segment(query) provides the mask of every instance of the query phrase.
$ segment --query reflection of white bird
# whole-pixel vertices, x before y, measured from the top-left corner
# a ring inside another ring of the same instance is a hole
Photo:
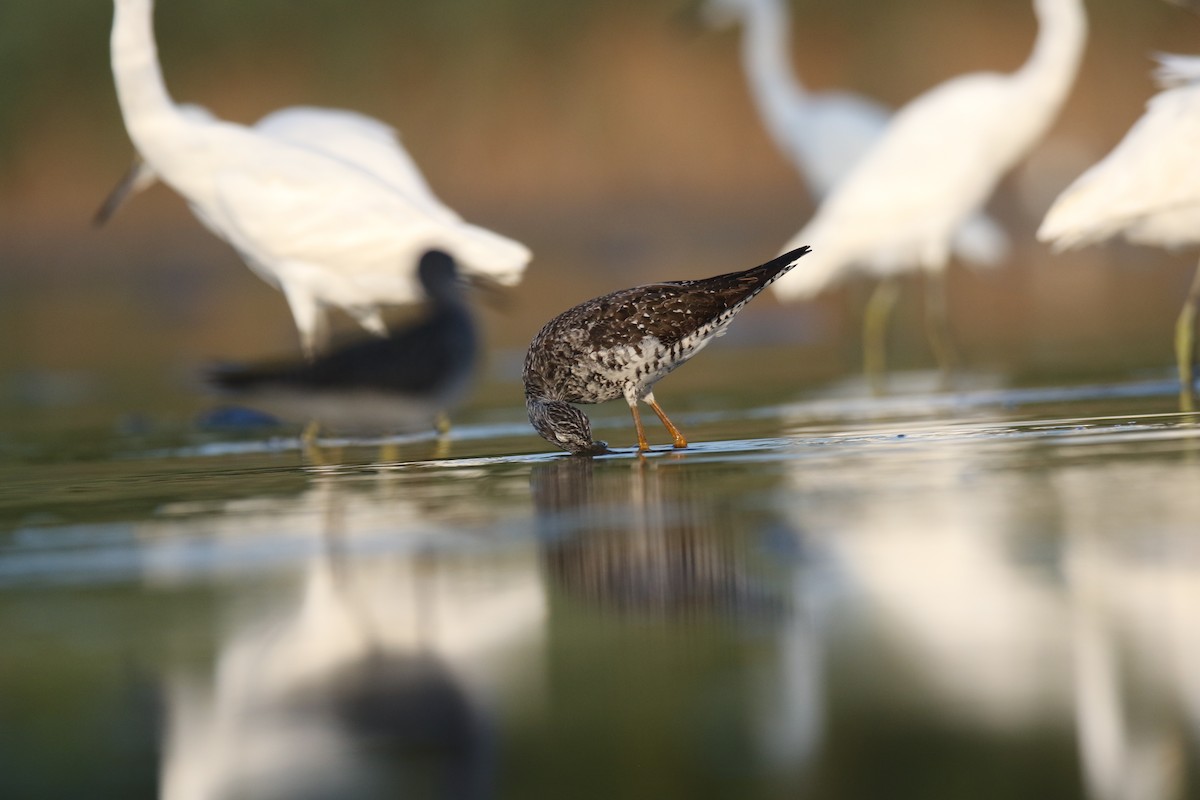
[[[388,127],[367,118],[342,112],[289,109],[250,128],[182,109],[172,101],[163,82],[153,32],[153,0],[116,0],[112,40],[112,63],[119,101],[130,137],[151,171],[187,199],[194,213],[210,230],[233,245],[256,273],[285,293],[307,354],[312,354],[323,335],[327,307],[342,307],[367,329],[383,334],[379,305],[411,302],[421,297],[414,273],[401,268],[432,247],[451,252],[468,273],[480,273],[507,285],[518,281],[530,257],[528,249],[513,240],[468,224],[434,197]]]
[[[1055,200],[1038,231],[1038,238],[1063,249],[1097,242],[1119,234],[1134,243],[1173,247],[1200,244],[1200,157],[1196,148],[1200,138],[1200,57],[1160,56],[1159,80],[1166,89],[1149,101],[1146,111],[1109,155],[1085,172]],[[1181,401],[1186,411],[1192,408],[1195,315],[1200,292],[1199,268],[1176,324],[1176,352],[1180,381]]]
[[[891,111],[874,100],[845,91],[806,92],[791,68],[788,38],[790,23],[784,0],[708,0],[704,13],[712,26],[725,26],[739,19],[743,27],[742,60],[752,94],[766,129],[780,149],[800,173],[816,199],[825,197],[879,138],[886,128]],[[955,254],[973,266],[994,266],[1007,252],[1007,236],[996,222],[980,213],[968,219],[952,242]]]
[[[978,73],[957,77],[921,95],[898,112],[883,135],[830,194],[808,225],[785,246],[785,250],[802,241],[811,244],[817,260],[806,269],[797,270],[774,286],[784,300],[813,296],[854,267],[885,277],[918,268],[939,276],[949,259],[956,230],[982,206],[1003,174],[1012,167],[1045,132],[1073,82],[1086,38],[1086,18],[1081,0],[1034,0],[1040,30],[1031,56],[1015,74]],[[873,316],[885,317],[894,288],[877,295]]]

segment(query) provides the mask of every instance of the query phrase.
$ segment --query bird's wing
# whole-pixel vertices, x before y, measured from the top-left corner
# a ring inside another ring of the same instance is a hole
[[[457,219],[457,215],[442,204],[434,194],[414,161],[402,145],[395,129],[371,117],[352,111],[319,107],[297,106],[276,111],[262,118],[254,127],[256,131],[271,138],[314,150],[358,167],[405,194],[415,203],[424,205],[430,213],[445,214]]]
[[[822,205],[811,227],[821,235],[811,237],[815,252],[824,254],[823,238],[839,239],[837,251],[845,249],[853,256],[870,256],[878,242],[892,243],[904,240],[907,232],[917,235],[935,220],[973,210],[989,185],[980,179],[979,164],[993,160],[995,144],[989,137],[1009,111],[1007,86],[994,75],[974,75],[954,80],[918,98],[896,115],[885,133]],[[855,247],[842,247],[842,241],[853,241]],[[944,131],[955,131],[952,139]]]
[[[793,160],[801,160],[806,179],[817,198],[825,196],[846,176],[878,140],[886,128],[891,112],[880,104],[855,94],[843,92],[828,92],[813,96],[799,106],[789,134],[795,154]]]
[[[418,249],[441,244],[448,233],[445,221],[429,214],[424,207],[356,169],[299,148],[271,148],[256,165],[244,165],[219,172],[214,181],[219,226],[229,235],[230,241],[250,259],[268,269],[281,264],[304,265],[314,292],[329,302],[346,305],[348,298],[338,299],[339,290],[368,280],[380,290],[400,284],[411,289],[411,265],[399,261]],[[388,297],[377,297],[374,302],[388,302]]]
[[[974,269],[985,269],[1000,266],[1011,252],[1011,240],[1004,228],[996,219],[980,211],[967,218],[955,232],[951,245],[954,255]]]
[[[1108,155],[1081,175],[1055,200],[1038,230],[1038,238],[1063,249],[1102,240],[1143,222],[1149,216],[1176,212],[1200,203],[1200,109],[1200,86],[1192,85],[1164,91],[1149,100],[1146,111]],[[1161,241],[1165,246],[1182,242]],[[1199,230],[1190,239],[1200,238]]]
[[[456,375],[470,369],[474,351],[474,329],[468,312],[456,313],[442,312],[384,338],[362,340],[334,348],[311,363],[295,362],[266,369],[258,374],[261,382],[310,390],[347,391],[358,389],[373,389],[404,394],[422,394],[437,391]]]

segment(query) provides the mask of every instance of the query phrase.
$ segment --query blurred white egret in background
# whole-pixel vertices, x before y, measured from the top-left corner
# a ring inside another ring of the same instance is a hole
[[[431,209],[442,207],[409,154],[401,145],[393,128],[371,117],[349,110],[304,106],[297,106],[274,111],[253,125],[254,132],[289,143],[317,150],[360,167],[397,189],[410,195],[414,202],[426,202]],[[127,199],[153,186],[159,178],[154,169],[140,157],[135,157],[134,163],[126,175],[110,194],[96,214],[95,223],[104,225]],[[204,106],[183,102],[176,107],[186,116],[200,123],[217,122],[216,117]]]
[[[453,255],[468,274],[479,273],[508,286],[518,282],[531,256],[525,245],[465,222],[433,195],[390,128],[367,117],[333,110],[288,109],[249,128],[175,105],[163,82],[153,31],[153,0],[116,0],[110,53],[118,97],[127,130],[149,171],[133,178],[133,189],[149,184],[155,175],[183,195],[200,221],[235,248],[255,273],[285,293],[306,353],[312,356],[325,334],[327,308],[341,307],[369,331],[385,334],[379,305],[414,302],[421,297],[415,274],[417,259],[424,250],[440,247]]]
[[[1159,55],[1158,80],[1165,89],[1149,101],[1146,111],[1111,152],[1072,183],[1054,202],[1036,234],[1040,240],[1052,242],[1057,250],[1095,243],[1119,234],[1131,242],[1173,248],[1200,243],[1200,57]],[[1200,292],[1200,272],[1198,268],[1176,324],[1175,348],[1180,380],[1180,398],[1184,410],[1193,410],[1195,316]]]
[[[739,20],[743,28],[742,61],[752,95],[764,124],[772,139],[801,175],[816,200],[824,198],[884,132],[892,111],[866,96],[844,91],[808,92],[792,70],[789,42],[790,21],[785,0],[708,0],[703,8],[705,18],[712,26],[725,27]],[[973,266],[995,266],[1007,255],[1008,238],[997,222],[980,213],[969,218],[957,233],[952,246],[956,255]]]
[[[921,268],[932,283],[941,276],[950,257],[957,230],[984,205],[998,181],[1042,136],[1065,99],[1077,72],[1086,38],[1087,22],[1082,0],[1034,0],[1039,29],[1031,57],[1014,74],[976,73],[956,77],[922,94],[896,113],[887,129],[828,196],[812,220],[784,248],[811,243],[815,261],[774,284],[780,299],[810,298],[856,268],[889,279],[902,272]],[[895,283],[885,279],[872,299],[867,316],[868,339],[880,337],[895,294]],[[944,335],[944,309],[937,305],[939,327],[931,327],[931,338],[944,370],[948,366],[949,350]]]

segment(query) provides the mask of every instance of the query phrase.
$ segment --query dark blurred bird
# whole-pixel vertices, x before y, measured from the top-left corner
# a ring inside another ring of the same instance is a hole
[[[428,309],[420,321],[385,338],[363,340],[334,349],[309,361],[294,361],[218,369],[208,375],[213,385],[253,405],[261,406],[287,419],[316,421],[345,429],[414,430],[429,424],[462,399],[476,361],[478,343],[474,321],[462,293],[456,263],[448,254],[433,249],[422,256],[416,272],[428,300]]]
[[[528,417],[539,434],[552,444],[574,454],[594,455],[607,452],[607,443],[592,440],[589,419],[571,403],[595,404],[624,396],[631,409],[641,451],[649,450],[637,405],[640,400],[648,404],[671,434],[676,448],[686,447],[687,441],[654,400],[653,385],[706,346],[713,339],[724,334],[733,317],[749,301],[794,266],[810,250],[806,245],[752,269],[704,279],[658,283],[622,290],[581,303],[549,321],[533,339],[524,362],[523,377]]]

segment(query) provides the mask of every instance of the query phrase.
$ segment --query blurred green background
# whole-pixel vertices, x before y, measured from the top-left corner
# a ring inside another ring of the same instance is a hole
[[[738,57],[739,33],[707,31],[683,0],[159,0],[156,25],[166,80],[176,100],[203,103],[222,117],[248,123],[277,108],[301,103],[352,108],[395,125],[437,194],[467,219],[523,241],[535,252],[526,279],[503,308],[483,311],[490,356],[486,380],[515,384],[524,345],[545,320],[570,304],[605,291],[652,280],[700,277],[756,264],[773,255],[813,210],[805,186],[769,141],[750,100]],[[161,185],[129,205],[104,230],[91,227],[90,216],[128,164],[131,153],[113,91],[107,52],[112,6],[103,0],[5,0],[0,9],[0,403],[6,423],[105,424],[122,412],[184,418],[205,402],[195,391],[195,373],[205,363],[296,352],[295,333],[283,297],[253,275],[229,247],[204,230],[177,196]],[[1113,244],[1055,257],[1032,234],[1056,192],[1118,142],[1153,93],[1149,52],[1193,52],[1200,41],[1200,18],[1156,0],[1090,0],[1091,34],[1079,80],[1049,137],[1003,185],[989,207],[1014,238],[1013,258],[1000,272],[978,275],[951,268],[951,320],[969,369],[997,372],[1012,382],[1063,382],[1148,371],[1169,375],[1172,325],[1194,267],[1194,256]],[[793,0],[793,49],[797,72],[808,87],[854,89],[896,107],[944,79],[968,70],[1016,68],[1027,56],[1036,28],[1027,0],[906,0],[902,2]],[[723,343],[671,381],[679,389],[720,387],[739,375],[795,393],[818,388],[859,371],[859,322],[868,282],[853,281],[809,304],[783,306],[764,296]],[[901,369],[933,366],[920,324],[920,292],[908,292],[894,326],[892,362]],[[739,365],[738,349],[747,345],[779,348],[771,364]],[[519,406],[515,390],[476,396],[476,403]]]

